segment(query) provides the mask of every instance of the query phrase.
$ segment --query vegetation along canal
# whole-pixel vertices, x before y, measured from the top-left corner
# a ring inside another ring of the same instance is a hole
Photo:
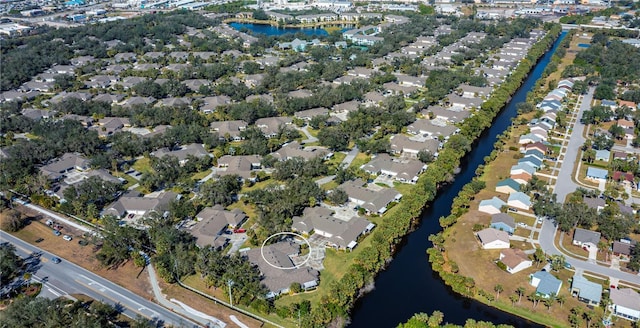
[[[477,168],[491,152],[499,134],[503,133],[511,123],[511,119],[517,115],[516,104],[525,101],[527,93],[534,87],[566,33],[564,31],[550,49],[539,61],[511,100],[496,118],[492,126],[484,132],[474,145],[473,150],[463,159],[460,172],[453,183],[443,188],[429,207],[423,214],[421,222],[417,230],[408,235],[386,270],[380,273],[375,279],[375,289],[357,301],[352,315],[350,327],[394,327],[399,323],[404,322],[417,312],[431,313],[437,310],[443,312],[445,322],[463,325],[468,318],[492,322],[498,324],[508,324],[518,327],[536,327],[537,325],[520,318],[490,307],[478,302],[464,298],[452,292],[432,270],[425,250],[432,246],[427,237],[441,230],[438,219],[449,214],[452,201],[466,183],[471,181]]]

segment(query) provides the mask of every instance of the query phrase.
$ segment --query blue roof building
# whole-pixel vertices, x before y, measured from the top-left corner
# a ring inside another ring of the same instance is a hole
[[[608,171],[606,170],[592,167],[588,167],[587,171],[586,176],[588,179],[599,180],[606,180],[608,175]]]
[[[491,215],[491,222],[490,227],[499,230],[505,231],[511,235],[515,232],[516,226],[515,219],[508,214],[504,213],[499,213]]]
[[[617,105],[615,101],[611,100],[602,99],[601,104],[602,106],[611,107],[616,107]]]
[[[527,210],[529,209],[531,205],[531,201],[529,196],[526,194],[522,192],[517,192],[509,195],[509,197],[507,203],[508,206],[515,207],[520,209]]]
[[[521,189],[521,185],[516,181],[510,178],[508,178],[498,182],[495,189],[498,192],[509,194],[515,192],[519,192]]]
[[[518,161],[518,163],[522,163],[530,165],[536,169],[539,169],[542,165],[543,164],[542,160],[537,157],[532,155],[528,155]]]
[[[532,286],[536,287],[536,293],[540,295],[545,298],[549,298],[552,294],[557,295],[560,291],[562,285],[562,281],[558,279],[548,272],[546,271],[539,271],[531,275],[531,280],[530,282]]]
[[[601,299],[603,289],[601,284],[596,283],[592,282],[583,277],[583,276],[576,273],[573,277],[572,280],[571,292],[573,297],[578,297],[578,301],[579,300],[588,304],[592,306],[599,306]]]
[[[605,149],[601,149],[603,150],[596,150],[595,160],[607,161],[608,162],[610,158],[610,151]]]
[[[525,152],[525,157],[528,156],[534,156],[541,160],[545,159],[544,158],[544,153],[541,151],[537,149],[530,149]]]

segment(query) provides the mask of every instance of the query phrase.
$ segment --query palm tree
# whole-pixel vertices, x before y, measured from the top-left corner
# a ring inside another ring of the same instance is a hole
[[[556,299],[556,297],[555,293],[551,293],[548,298],[544,299],[544,303],[546,307],[547,305],[548,311],[550,311],[551,306],[552,306]]]
[[[527,298],[531,301],[532,301],[533,305],[532,308],[535,308],[540,299],[540,296],[534,291],[530,294],[529,294]]]
[[[566,296],[564,295],[560,295],[556,297],[556,300],[559,304],[560,302],[561,309],[563,305],[566,301]]]
[[[517,301],[518,301],[519,297],[518,295],[510,295],[509,298],[512,304],[513,307]]]
[[[518,304],[522,303],[521,302],[521,298],[524,294],[525,292],[525,288],[521,287],[519,287],[516,290],[517,295],[518,293]]]
[[[596,314],[594,310],[590,310],[583,313],[583,317],[585,320],[587,324],[587,327],[590,327],[590,323],[594,318]]]
[[[500,299],[499,298],[500,293],[504,290],[503,286],[500,284],[498,284],[494,286],[494,290],[496,293],[496,299]]]

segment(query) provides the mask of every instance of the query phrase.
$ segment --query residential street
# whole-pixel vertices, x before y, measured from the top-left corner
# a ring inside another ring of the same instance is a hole
[[[124,314],[132,318],[139,315],[176,327],[198,327],[202,324],[197,324],[126,289],[103,278],[64,259],[58,265],[50,261],[54,255],[21,240],[0,230],[0,240],[9,242],[15,245],[19,255],[26,256],[35,252],[40,252],[40,266],[34,274],[34,279],[45,282],[42,289],[47,291],[43,296],[61,296],[69,294],[84,294],[94,299],[113,305],[117,305],[121,307]]]
[[[554,244],[554,240],[557,230],[553,221],[549,219],[545,219],[541,228],[539,243],[544,252],[548,255],[564,255],[567,262],[571,264],[575,268],[605,276],[606,276],[635,284],[640,285],[640,276],[634,274],[628,273],[613,269],[583,260],[573,258],[561,252]]]
[[[583,133],[585,126],[580,120],[584,111],[590,109],[591,103],[595,89],[595,87],[591,87],[586,95],[581,96],[580,106],[578,111],[575,115],[575,119],[573,123],[573,128],[568,143],[563,161],[554,190],[555,193],[559,202],[563,202],[568,194],[576,190],[576,188],[581,186],[574,182],[573,177],[573,169],[577,162],[576,159],[585,140]]]
[[[584,111],[590,109],[592,99],[595,88],[591,87],[586,95],[579,97],[580,105],[577,113],[575,113],[572,132],[567,146],[563,162],[558,175],[554,189],[558,202],[564,202],[568,194],[576,190],[580,185],[575,182],[573,172],[575,165],[579,165],[580,161],[577,157],[581,148],[585,141],[583,134],[585,126],[580,120]],[[556,247],[554,240],[557,230],[554,222],[549,219],[544,219],[539,236],[539,243],[544,252],[549,255],[564,255],[567,262],[578,270],[587,271],[636,284],[640,284],[640,276],[613,269],[580,259],[573,258]]]

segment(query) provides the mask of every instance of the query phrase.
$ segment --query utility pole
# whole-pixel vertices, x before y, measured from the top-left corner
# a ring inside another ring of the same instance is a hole
[[[232,294],[232,289],[231,289],[234,282],[232,279],[229,279],[227,282],[229,288],[229,292],[230,306],[233,307]]]

